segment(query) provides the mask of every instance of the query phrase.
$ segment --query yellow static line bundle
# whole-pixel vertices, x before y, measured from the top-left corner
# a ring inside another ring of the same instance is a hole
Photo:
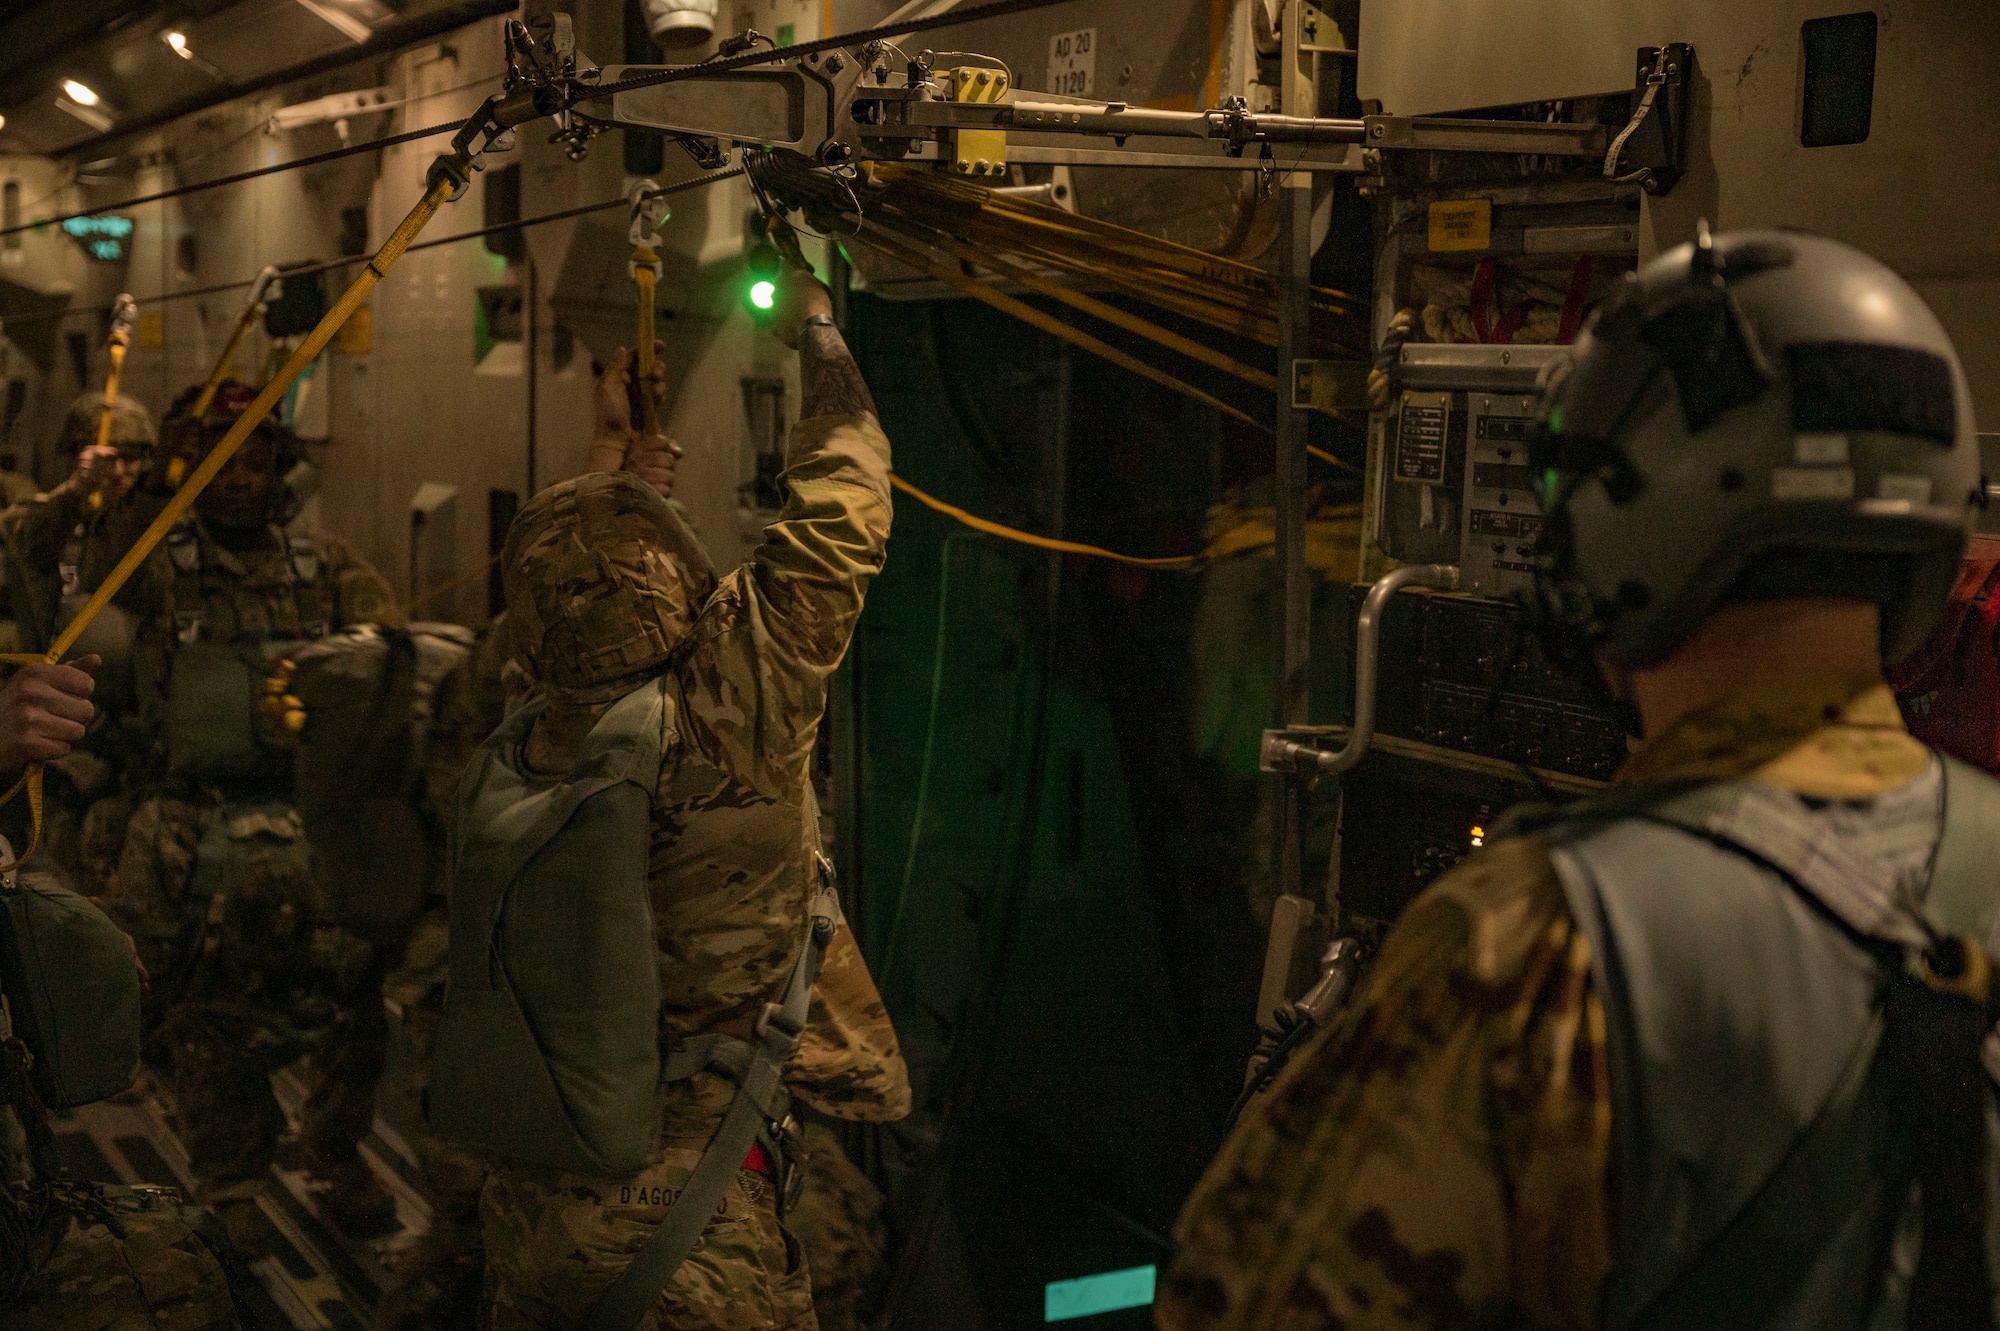
[[[807,212],[835,232],[954,290],[1137,375],[1270,434],[1272,424],[1187,382],[1185,376],[1147,362],[974,276],[977,268],[1239,381],[1260,394],[1276,395],[1278,380],[1272,369],[1243,360],[1060,281],[1076,277],[1220,331],[1276,347],[1276,276],[1247,263],[1214,255],[1113,224],[1000,193],[949,175],[899,164],[875,164],[863,191],[837,196],[795,179],[782,182],[808,195]],[[1365,359],[1369,333],[1357,305],[1339,291],[1313,288],[1313,355],[1359,361]],[[765,163],[752,169],[753,177],[773,170]],[[1324,461],[1345,466],[1329,454],[1314,450]]]
[[[883,188],[862,197],[870,220],[895,229],[948,234],[978,252],[1085,278],[1206,325],[1275,348],[1278,338],[1277,275],[1264,269],[1045,204],[994,192],[975,183],[904,164],[877,164],[871,178]],[[1312,288],[1313,356],[1363,359],[1371,341],[1363,310],[1346,294],[1327,288]]]

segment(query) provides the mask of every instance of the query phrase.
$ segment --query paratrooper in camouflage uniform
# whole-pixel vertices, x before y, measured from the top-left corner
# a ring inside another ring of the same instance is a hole
[[[1633,707],[1645,738],[1604,792],[1573,807],[1512,815],[1403,913],[1344,1011],[1254,1100],[1185,1206],[1155,1314],[1163,1331],[1322,1331],[1327,1328],[1993,1327],[2000,1273],[1993,1048],[2000,899],[1992,866],[2000,790],[1988,775],[1929,751],[1906,731],[1882,667],[1917,650],[1943,607],[1984,492],[1965,376],[1948,336],[1914,290],[1884,266],[1842,244],[1802,233],[1708,234],[1645,265],[1587,325],[1572,361],[1548,377],[1530,457],[1546,516],[1535,603],[1552,647]],[[1839,472],[1800,472],[1818,440],[1837,453]],[[1790,480],[1823,473],[1839,483],[1808,492]]]
[[[30,1078],[11,1074],[1,1078],[11,1099],[0,1108],[0,1282],[0,1331],[65,1331],[79,1326],[114,1331],[234,1331],[239,1325],[238,1289],[245,1276],[216,1217],[167,1188],[135,1188],[55,1177],[57,1164],[49,1158],[45,1110]],[[94,659],[84,658],[79,665],[27,665],[0,687],[0,775],[10,776],[28,761],[58,761],[91,721]],[[18,803],[0,811],[10,841],[25,845],[27,817]],[[18,1036],[9,1026],[1,1054],[12,1068],[26,1069]],[[41,1135],[41,1149],[26,1149],[30,1122]]]
[[[134,811],[106,896],[107,907],[133,937],[155,982],[155,1054],[171,1068],[172,1107],[204,1200],[217,1204],[247,1248],[262,1234],[247,1201],[261,1183],[286,1120],[267,1082],[270,1071],[381,1026],[380,971],[368,942],[331,922],[299,814],[291,804],[291,756],[283,717],[274,712],[258,721],[255,743],[212,770],[175,752],[172,783]],[[172,698],[220,685],[228,651],[254,655],[268,644],[313,640],[341,628],[394,618],[393,595],[378,573],[334,542],[291,536],[273,522],[279,491],[279,433],[275,427],[254,434],[163,544],[168,607],[147,630],[162,637],[180,678],[164,687]],[[372,1080],[359,1098],[337,1081],[313,1100],[305,1134],[314,1167],[376,1223],[393,1223],[393,1204],[354,1151],[372,1116]],[[224,389],[215,414],[202,423],[210,446],[247,403],[249,391]],[[220,704],[232,720],[255,705],[239,688]],[[180,704],[162,699],[155,714],[165,716]],[[200,716],[180,733],[209,728]]]
[[[487,1169],[483,1161],[465,1148],[431,1131],[422,1131],[413,1142],[432,1215],[425,1233],[397,1258],[390,1283],[371,1316],[371,1331],[471,1331],[477,1324],[484,1265],[478,1202]],[[448,810],[468,757],[509,712],[529,698],[533,688],[503,610],[481,631],[466,663],[441,688],[424,773],[424,797],[430,811]],[[384,997],[399,1014],[401,1031],[412,1055],[403,1089],[419,1105],[428,1091],[430,1060],[443,1010],[447,971],[448,917],[443,905],[433,904],[419,917],[402,943],[401,963],[385,978]],[[631,353],[622,347],[597,382],[595,436],[591,450],[593,469],[627,469],[670,498],[680,449],[662,436],[643,440],[632,424]],[[664,369],[652,385],[656,399],[664,395]]]
[[[76,461],[73,474],[55,487],[13,508],[5,515],[6,585],[19,651],[44,652],[164,505],[165,497],[148,481],[158,442],[154,422],[142,403],[121,394],[111,410],[107,445],[95,443],[105,407],[102,392],[79,396],[66,415],[58,445]],[[164,643],[155,631],[169,595],[164,560],[150,558],[85,633],[74,653],[97,653],[105,661],[98,677],[98,714],[85,741],[48,769],[42,851],[87,892],[98,891],[117,856],[118,830],[133,809],[131,786],[157,767],[157,734],[151,704],[165,671]]]
[[[620,473],[590,475],[538,495],[509,534],[506,573],[511,628],[549,702],[525,746],[524,767],[562,773],[572,750],[613,702],[666,671],[671,728],[655,797],[649,873],[662,991],[662,1039],[670,1042],[714,1031],[742,1037],[789,977],[804,925],[820,842],[807,771],[830,677],[845,651],[869,580],[881,565],[889,528],[888,449],[857,371],[830,319],[803,328],[804,411],[788,445],[788,505],[748,564],[718,581],[694,536],[657,494]],[[544,1176],[496,1162],[482,1196],[490,1331],[569,1326],[598,1298],[662,1221],[736,1093],[729,1077],[712,1068],[664,1088],[655,1162],[633,1179]],[[815,1328],[809,1272],[767,1175],[742,1168],[700,1243],[662,1291],[645,1326],[718,1331]],[[893,1031],[852,935],[842,926],[827,949],[804,1038],[785,1074],[794,1097],[810,1108],[848,1119],[892,1120],[908,1112],[909,1086]],[[824,288],[792,272],[780,327],[799,339],[802,305],[826,310]]]

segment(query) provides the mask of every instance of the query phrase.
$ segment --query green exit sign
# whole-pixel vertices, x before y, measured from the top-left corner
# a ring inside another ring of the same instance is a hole
[[[106,214],[93,216],[68,218],[61,223],[63,231],[79,244],[91,258],[109,262],[121,261],[128,257],[134,222],[128,217]]]
[[[1096,1275],[1050,1283],[1045,1286],[1045,1323],[1075,1319],[1128,1308],[1150,1306],[1154,1301],[1157,1273],[1156,1266],[1148,1265]]]

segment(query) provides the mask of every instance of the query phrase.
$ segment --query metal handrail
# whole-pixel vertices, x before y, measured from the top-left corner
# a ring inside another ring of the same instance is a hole
[[[1286,737],[1284,730],[1265,730],[1260,748],[1260,769],[1269,772],[1289,772],[1305,766],[1324,773],[1343,773],[1361,762],[1373,740],[1377,703],[1381,615],[1390,597],[1411,585],[1449,591],[1458,587],[1459,571],[1454,565],[1406,565],[1389,572],[1370,586],[1356,622],[1355,706],[1352,725],[1345,745],[1338,751],[1323,750]]]

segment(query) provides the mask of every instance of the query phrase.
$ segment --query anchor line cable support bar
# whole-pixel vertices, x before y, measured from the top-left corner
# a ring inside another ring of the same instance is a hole
[[[871,41],[969,23],[1073,2],[1069,0],[997,0],[993,3],[949,11],[939,15],[832,36],[790,47],[758,50],[701,65],[681,67],[612,84],[580,86],[574,95],[546,115],[624,91],[801,57],[810,54],[866,44]],[[0,237],[147,203],[157,202],[336,160],[364,152],[449,133],[459,128],[463,122],[453,121],[402,132],[287,161],[70,212],[36,219],[0,229]]]

